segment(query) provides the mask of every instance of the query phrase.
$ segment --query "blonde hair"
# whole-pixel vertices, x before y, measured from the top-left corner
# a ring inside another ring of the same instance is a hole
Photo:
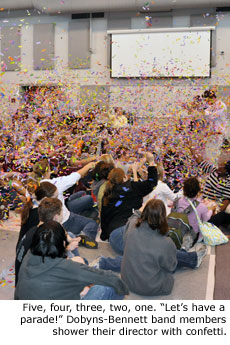
[[[113,159],[111,155],[109,154],[102,154],[104,155],[100,156],[100,161],[103,161],[107,163],[114,164],[115,164]]]

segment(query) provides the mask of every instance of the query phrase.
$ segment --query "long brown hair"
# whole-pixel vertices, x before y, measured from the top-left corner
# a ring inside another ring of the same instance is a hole
[[[21,215],[21,226],[25,224],[27,221],[29,217],[30,210],[33,206],[33,203],[31,198],[29,198],[27,202],[24,204],[23,209]]]
[[[152,199],[148,201],[148,202],[145,206],[143,211],[141,215],[136,224],[136,227],[140,227],[141,223],[145,221],[147,222],[150,227],[154,230],[158,230],[158,232],[162,235],[166,235],[168,231],[168,227],[166,215],[166,209],[164,203],[160,200],[156,199]]]
[[[96,165],[91,174],[92,177],[94,181],[99,181],[103,179],[107,179],[110,172],[114,167],[114,164],[103,162],[105,161],[99,161]]]
[[[104,206],[108,205],[110,199],[113,195],[113,191],[114,191],[116,187],[124,182],[125,174],[124,170],[120,168],[115,168],[111,170],[108,176],[108,180],[104,194],[103,200],[103,204]]]
[[[31,197],[35,192],[39,185],[39,183],[37,179],[33,178],[33,173],[27,177],[25,182],[26,188],[30,196],[26,198],[26,201],[23,207],[23,209],[21,215],[21,225],[24,225],[27,221],[29,217],[29,213],[31,208],[33,207],[33,203]]]

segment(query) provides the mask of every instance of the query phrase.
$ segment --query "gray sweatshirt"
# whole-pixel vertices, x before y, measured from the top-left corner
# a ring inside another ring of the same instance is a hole
[[[34,255],[29,251],[24,258],[20,269],[18,281],[15,292],[15,299],[26,300],[80,300],[80,293],[84,287],[90,284],[93,284],[113,287],[118,294],[123,295],[128,294],[128,289],[122,280],[112,272],[91,268],[86,265],[62,258],[57,258],[53,259],[46,256],[44,262],[42,262],[42,257]]]
[[[177,266],[176,247],[172,240],[166,236],[162,236],[157,230],[152,230],[149,226],[147,222],[143,222],[137,229],[136,222],[140,215],[140,211],[136,211],[128,221],[124,236],[125,247],[121,270],[121,276],[124,281],[132,292],[146,296],[163,295],[167,295],[171,293],[174,283],[173,272]]]

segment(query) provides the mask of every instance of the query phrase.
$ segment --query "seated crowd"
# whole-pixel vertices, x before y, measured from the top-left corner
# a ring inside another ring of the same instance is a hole
[[[177,169],[173,156],[169,159],[169,155],[163,154],[159,157],[149,143],[147,153],[144,149],[135,154],[126,147],[119,146],[112,155],[106,149],[106,140],[104,139],[87,153],[83,152],[84,142],[80,141],[69,150],[69,155],[64,162],[63,155],[69,141],[63,137],[64,144],[58,150],[36,156],[31,162],[31,166],[22,159],[20,169],[13,165],[13,160],[4,161],[1,167],[2,171],[0,176],[2,201],[11,209],[21,209],[21,227],[17,244],[15,265],[16,279],[15,299],[122,299],[131,292],[146,296],[167,295],[172,292],[174,281],[174,272],[182,267],[197,269],[207,252],[194,210],[189,206],[192,201],[201,220],[210,221],[218,226],[228,226],[230,219],[228,208],[230,197],[230,160],[222,159],[217,168],[211,165],[195,152],[193,145],[189,143],[190,158],[197,162],[196,176],[188,175],[185,160],[179,163],[185,165],[186,175],[178,186]],[[183,237],[182,245],[178,249],[169,234],[168,216],[173,208],[178,212],[188,214],[189,230]],[[84,246],[98,251],[98,241],[107,241],[118,255],[114,257],[104,257],[99,254],[97,259],[90,263],[79,255],[78,246]],[[171,172],[165,168],[170,165],[175,168]],[[2,218],[8,218],[7,212]],[[38,143],[41,151],[42,142]],[[7,168],[6,164],[11,165],[11,169]]]

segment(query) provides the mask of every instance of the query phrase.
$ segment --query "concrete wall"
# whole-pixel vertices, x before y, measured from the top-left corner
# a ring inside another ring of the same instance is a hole
[[[205,79],[149,79],[145,80],[131,79],[125,79],[119,80],[110,78],[109,63],[109,42],[106,30],[114,26],[118,29],[120,17],[122,28],[142,28],[146,27],[145,18],[137,13],[123,13],[105,14],[105,18],[92,19],[92,40],[91,68],[86,70],[74,70],[68,69],[68,24],[71,19],[71,15],[45,16],[31,13],[27,16],[13,12],[6,18],[0,15],[0,27],[21,25],[21,63],[20,70],[16,72],[10,71],[1,73],[0,95],[2,107],[0,111],[3,118],[5,114],[9,115],[18,107],[20,85],[45,84],[56,84],[63,87],[63,92],[67,93],[70,100],[70,107],[74,108],[81,103],[80,88],[87,85],[96,87],[105,86],[105,91],[108,95],[110,107],[121,105],[128,110],[134,110],[138,115],[147,116],[169,116],[173,115],[184,116],[183,111],[181,111],[180,102],[184,102],[194,94],[200,93],[206,88],[212,86],[218,86],[221,93],[227,98],[229,94],[230,80],[230,47],[229,43],[230,31],[230,13],[216,16],[213,9],[174,11],[169,15],[169,21],[167,21],[167,14],[159,14],[153,18],[153,27],[161,27],[161,23],[175,27],[190,26],[192,16],[197,15],[203,25],[206,25],[206,19],[212,15],[212,21],[216,26],[216,51],[214,52],[216,64],[212,69],[212,77]],[[48,71],[34,71],[33,66],[33,24],[55,23],[55,69]],[[11,103],[11,98],[16,98],[16,103]]]

